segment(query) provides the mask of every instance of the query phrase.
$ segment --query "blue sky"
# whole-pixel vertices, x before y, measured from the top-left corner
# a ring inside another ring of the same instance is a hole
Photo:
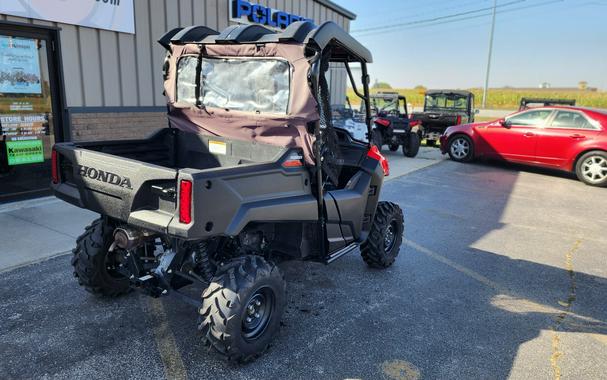
[[[412,87],[419,84],[429,87],[465,88],[482,86],[484,82],[491,18],[490,11],[476,11],[493,6],[493,0],[333,0],[359,16],[351,25],[351,33],[372,51],[375,60],[370,69],[372,80],[388,81],[393,87]],[[607,90],[607,0],[498,0],[498,5],[490,83],[490,87],[535,87],[546,81],[554,87],[574,87],[583,79],[591,86]],[[398,25],[391,29],[372,29],[390,25]],[[433,22],[424,20],[441,18]]]

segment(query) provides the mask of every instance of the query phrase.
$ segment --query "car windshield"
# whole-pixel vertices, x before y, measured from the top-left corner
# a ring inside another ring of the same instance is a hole
[[[464,95],[455,94],[449,93],[442,93],[436,94],[426,95],[425,100],[425,108],[453,109],[466,111],[468,107],[467,101],[468,97]]]
[[[200,94],[199,103],[206,106],[240,111],[253,112],[287,114],[290,90],[290,67],[287,61],[276,59],[238,58],[220,59],[203,57],[200,62]],[[196,98],[195,94],[198,59],[192,56],[182,58],[179,63],[177,85],[177,93],[178,101],[195,103]]]

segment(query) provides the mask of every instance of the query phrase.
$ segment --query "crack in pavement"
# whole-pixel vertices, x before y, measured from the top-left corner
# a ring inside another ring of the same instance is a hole
[[[558,332],[563,324],[568,315],[570,315],[573,304],[576,298],[576,283],[575,274],[573,266],[573,255],[579,248],[581,244],[581,239],[577,239],[571,249],[565,254],[565,268],[569,277],[569,293],[566,301],[559,301],[559,304],[564,307],[564,310],[555,317],[555,324],[551,327],[552,333],[552,354],[550,360],[553,371],[553,376],[555,380],[560,380],[562,372],[559,362],[564,355],[564,354],[560,346],[560,339]]]

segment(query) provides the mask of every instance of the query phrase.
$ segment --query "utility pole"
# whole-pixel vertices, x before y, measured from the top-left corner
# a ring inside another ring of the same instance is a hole
[[[496,14],[497,0],[494,0],[493,10],[492,15],[492,22],[489,43],[488,59],[487,63],[485,83],[483,93],[482,108],[485,109],[486,107],[486,103],[488,88],[491,61],[495,26]]]

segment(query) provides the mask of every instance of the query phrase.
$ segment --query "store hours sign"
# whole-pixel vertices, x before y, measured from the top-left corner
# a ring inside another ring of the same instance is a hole
[[[277,29],[285,29],[292,23],[298,21],[308,21],[313,22],[313,20],[297,15],[274,9],[257,4],[242,0],[234,0],[230,2],[231,8],[230,13],[232,22],[258,24]]]
[[[0,13],[23,17],[103,29],[134,34],[135,30],[133,0],[0,0]]]

